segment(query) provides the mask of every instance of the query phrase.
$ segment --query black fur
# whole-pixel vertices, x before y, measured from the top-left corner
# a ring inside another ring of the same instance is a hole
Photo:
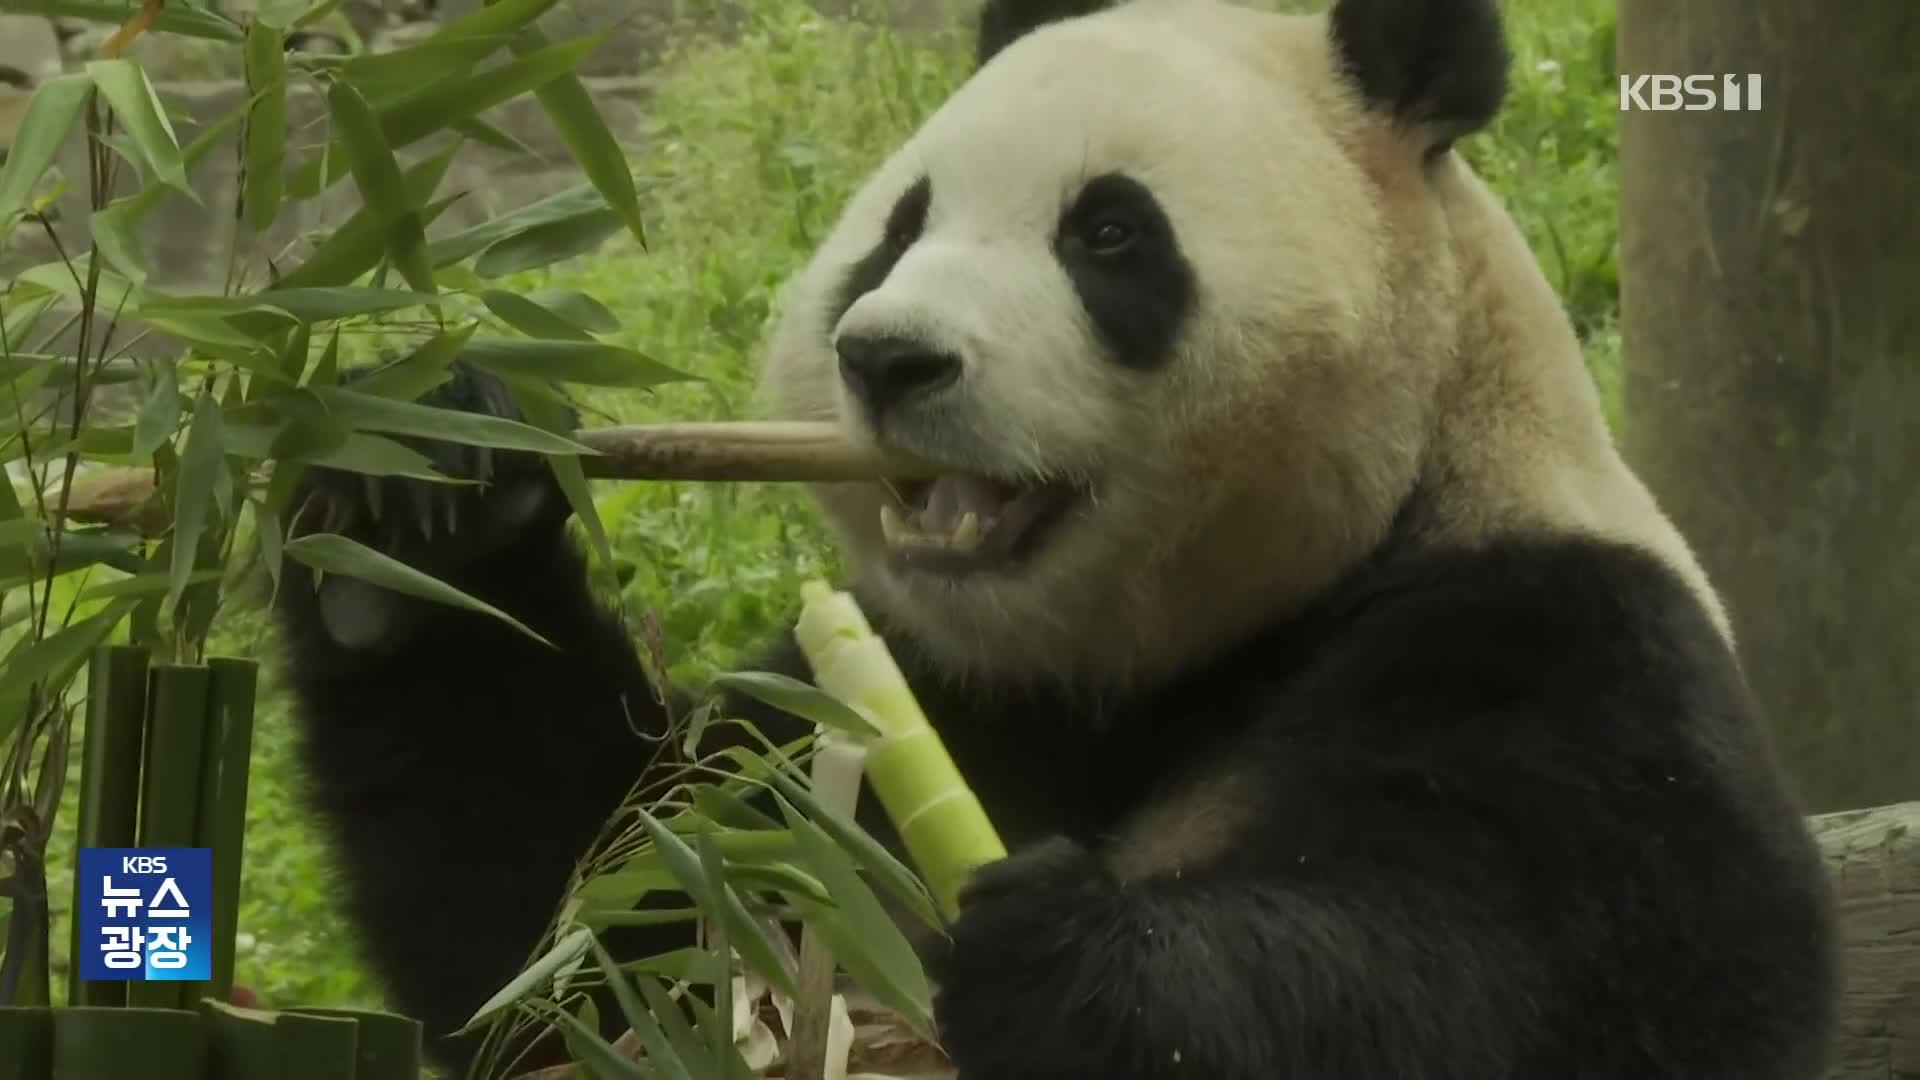
[[[1337,0],[1329,15],[1333,44],[1346,69],[1369,101],[1405,124],[1423,127],[1434,133],[1436,151],[1491,122],[1506,96],[1511,59],[1495,0]]]
[[[1834,982],[1827,881],[1797,810],[1784,793],[1729,652],[1682,583],[1642,552],[1583,538],[1508,539],[1473,552],[1437,549],[1408,536],[1296,619],[1271,626],[1172,685],[1130,700],[1104,702],[948,683],[905,638],[891,641],[904,670],[1017,854],[979,874],[938,963],[937,1022],[965,1080],[1810,1080],[1819,1072]],[[411,635],[380,655],[349,654],[330,643],[299,573],[287,576],[280,609],[320,807],[337,831],[356,924],[397,1005],[443,1031],[459,1022],[524,961],[576,857],[658,746],[642,736],[663,724],[625,632],[588,597],[581,561],[551,510],[476,558],[420,553],[430,568],[526,621],[560,646],[553,652],[483,616],[421,606]],[[1251,777],[1255,794],[1228,806],[1237,831],[1225,855],[1125,884],[1099,858],[1115,829],[1192,777]],[[680,943],[655,932],[615,943],[627,955]],[[489,402],[465,377],[441,397]],[[805,676],[789,642],[768,662]]]
[[[1016,40],[1045,25],[1096,12],[1112,6],[1112,0],[986,0],[979,17],[976,41],[976,66],[983,65]]]
[[[1115,359],[1125,366],[1142,369],[1163,366],[1171,357],[1173,346],[1193,308],[1197,294],[1196,276],[1180,249],[1172,224],[1152,192],[1137,180],[1117,173],[1090,178],[1062,216],[1052,245],[1094,327]],[[1110,248],[1102,246],[1103,231],[1118,228],[1126,235],[1123,243]]]
[[[848,270],[827,325],[835,325],[859,299],[882,285],[902,256],[917,242],[924,231],[930,210],[932,194],[930,178],[922,176],[899,197],[890,211],[881,236],[872,249]]]

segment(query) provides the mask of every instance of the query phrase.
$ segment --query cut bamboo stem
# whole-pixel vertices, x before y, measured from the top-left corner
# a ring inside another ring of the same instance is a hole
[[[584,429],[571,434],[573,439],[596,453],[579,456],[586,475],[595,479],[827,483],[933,477],[940,469],[909,455],[850,443],[835,423],[803,421],[712,421],[626,425]],[[154,470],[146,466],[114,466],[90,470],[76,479],[65,499],[67,516],[78,522],[132,526],[153,537],[164,531],[166,516],[153,513]],[[262,478],[271,473],[270,465],[257,470]]]
[[[200,797],[200,778],[208,727],[211,672],[205,665],[158,664],[151,667],[150,701],[139,828],[139,847],[195,847]],[[190,1007],[189,986],[182,981],[150,980],[128,982],[127,1004],[158,1009],[182,1009]]]
[[[794,1001],[784,1080],[826,1080],[830,1073],[828,1058],[834,1031],[836,959],[816,927],[810,924],[803,928],[797,978],[799,994]],[[821,728],[816,739],[818,748],[812,762],[812,788],[819,802],[850,820],[855,816],[866,759],[865,747]],[[844,1058],[839,1071],[844,1074]]]
[[[733,421],[725,422],[683,422],[605,427],[575,432],[574,439],[599,453],[581,458],[586,475],[597,478],[624,479],[791,482],[840,482],[934,475],[934,468],[907,455],[852,444],[835,423],[791,421]]]
[[[1007,852],[977,798],[967,785],[893,659],[883,639],[875,634],[852,596],[815,580],[802,585],[803,604],[794,635],[812,668],[818,688],[861,711],[879,733],[867,742],[866,774],[930,891],[948,919],[957,914],[959,888],[977,867],[1005,857]]]
[[[212,873],[210,982],[188,987],[185,992],[188,1004],[204,994],[225,1002],[232,990],[244,844],[246,802],[258,667],[253,661],[217,657],[207,663],[210,679],[207,724],[202,750],[195,846],[211,849]]]
[[[108,646],[95,651],[89,669],[87,711],[78,810],[76,848],[126,848],[136,846],[144,731],[146,719],[149,670],[148,649],[131,646]],[[73,896],[68,1003],[74,1005],[113,1006],[127,1004],[126,981],[83,981],[79,978],[81,949],[99,945],[79,940],[81,883],[76,877]]]
[[[206,1080],[206,1034],[200,1014],[186,1009],[82,1006],[52,1009],[51,1080]]]
[[[52,1045],[52,1009],[42,1006],[29,1007],[0,1007],[0,1080],[46,1080],[51,1067]]]

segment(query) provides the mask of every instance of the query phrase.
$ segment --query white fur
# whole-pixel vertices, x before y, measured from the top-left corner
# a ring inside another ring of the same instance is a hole
[[[970,470],[1097,477],[1099,493],[1022,574],[949,580],[897,572],[881,555],[877,485],[827,485],[816,491],[873,597],[956,671],[1097,687],[1157,680],[1297,605],[1367,553],[1417,480],[1446,484],[1454,537],[1464,543],[1515,528],[1579,528],[1638,539],[1680,563],[1712,601],[1689,554],[1612,450],[1570,329],[1512,226],[1458,161],[1429,176],[1414,136],[1362,108],[1337,77],[1323,18],[1267,14],[1202,0],[1139,0],[1117,9],[1042,29],[1011,45],[968,82],[867,183],[787,294],[764,374],[768,406],[777,416],[840,420],[854,438],[872,438],[841,387],[832,341],[839,332],[916,333],[963,358],[958,390],[890,436],[903,447]],[[1049,246],[1060,214],[1086,178],[1117,169],[1147,185],[1161,202],[1199,282],[1198,308],[1166,371],[1132,372],[1108,360]],[[881,286],[828,326],[829,310],[849,268],[877,242],[894,202],[922,174],[932,179],[927,229]]]

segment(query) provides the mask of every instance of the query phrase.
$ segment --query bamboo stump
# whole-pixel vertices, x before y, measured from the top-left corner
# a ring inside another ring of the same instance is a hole
[[[1839,903],[1845,983],[1840,1009],[1840,1030],[1827,1080],[1920,1080],[1920,801],[1816,816],[1811,822],[1827,860]]]

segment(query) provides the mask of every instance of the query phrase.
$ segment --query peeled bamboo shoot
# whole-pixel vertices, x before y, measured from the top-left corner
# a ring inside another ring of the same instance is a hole
[[[958,889],[976,867],[1005,857],[1005,849],[976,797],[965,783],[882,640],[873,631],[851,595],[811,581],[802,587],[803,607],[796,630],[797,640],[812,667],[817,687],[858,710],[880,733],[867,744],[867,776],[937,903],[949,918],[956,914]]]

